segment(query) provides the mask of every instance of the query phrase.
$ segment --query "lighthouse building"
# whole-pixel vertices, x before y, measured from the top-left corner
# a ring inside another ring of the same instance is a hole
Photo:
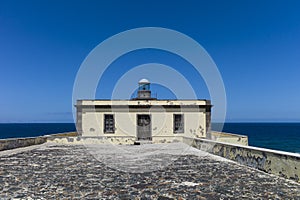
[[[211,109],[212,106],[210,100],[199,100],[201,99],[185,100],[161,99],[153,98],[151,94],[150,82],[146,79],[139,80],[137,97],[126,100],[77,100],[76,108],[77,110],[77,132],[83,137],[128,137],[132,138],[136,141],[172,141],[179,137],[185,136],[187,137],[208,138],[210,133]]]

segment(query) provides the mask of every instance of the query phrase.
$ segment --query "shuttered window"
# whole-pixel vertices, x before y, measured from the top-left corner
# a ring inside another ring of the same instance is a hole
[[[114,133],[115,129],[115,126],[114,115],[110,114],[105,114],[104,117],[104,133]]]
[[[174,129],[174,133],[184,133],[184,118],[183,114],[174,114],[173,119],[174,123],[173,125]]]

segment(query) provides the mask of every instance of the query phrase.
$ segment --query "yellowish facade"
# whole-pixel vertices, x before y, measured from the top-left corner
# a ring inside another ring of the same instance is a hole
[[[148,140],[157,140],[164,137],[173,138],[184,136],[202,138],[206,138],[210,132],[211,104],[209,100],[167,100],[147,99],[143,100],[139,99],[131,100],[78,100],[76,105],[77,111],[77,129],[80,135],[88,137],[107,136],[124,137],[128,136],[135,137],[139,140],[139,130],[138,120],[140,120],[140,116],[149,116],[149,132],[150,136]],[[113,132],[105,132],[106,115],[113,115]],[[182,128],[180,132],[175,132],[175,115],[181,115]]]

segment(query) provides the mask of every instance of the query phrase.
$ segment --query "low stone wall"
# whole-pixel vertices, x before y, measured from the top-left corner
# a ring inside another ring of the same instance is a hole
[[[125,136],[105,136],[103,137],[99,136],[97,137],[48,137],[47,142],[53,142],[63,144],[114,144],[118,145],[125,144],[134,144],[134,143],[136,139],[135,137]]]
[[[167,143],[178,142],[182,142],[182,136],[153,136],[152,139],[152,143]]]
[[[244,145],[248,146],[248,136],[244,135],[235,134],[222,132],[212,131],[211,132],[211,140],[219,142],[224,142],[233,144]]]
[[[1,139],[0,142],[0,151],[12,149],[16,148],[25,147],[33,145],[41,144],[47,142],[47,138],[45,137],[33,137],[31,138],[19,138]]]
[[[84,137],[69,137],[59,136],[55,136],[53,137],[48,137],[47,141],[52,142],[54,142],[62,144],[81,144],[85,143],[96,144],[106,144],[108,143],[120,145],[123,144],[134,144],[136,140],[136,137],[132,136],[110,136]],[[178,142],[182,142],[182,136],[154,136],[150,142],[153,143],[167,143]]]
[[[0,151],[7,150],[24,147],[41,144],[47,142],[47,140],[50,138],[63,137],[78,136],[77,132],[64,132],[66,133],[62,133],[47,135],[36,137],[18,138],[12,138],[4,139],[0,139]]]
[[[63,133],[59,133],[47,135],[43,136],[45,137],[75,137],[80,135],[76,132],[64,132]]]
[[[203,139],[198,139],[183,137],[183,142],[189,144],[198,149],[203,150],[216,155],[232,160],[244,165],[261,170],[268,173],[277,175],[282,177],[287,178],[300,182],[300,154],[286,152],[267,149],[248,146],[245,146],[219,142]]]

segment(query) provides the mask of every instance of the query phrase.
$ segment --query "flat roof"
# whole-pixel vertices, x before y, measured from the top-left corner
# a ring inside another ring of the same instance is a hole
[[[210,100],[200,99],[188,99],[180,100],[162,99],[156,100],[158,99],[149,99],[119,100],[98,99],[93,100],[89,99],[77,100],[77,102],[76,106],[86,106],[84,105],[91,106],[103,106],[109,106],[120,105],[139,106],[143,106],[148,105],[146,106],[156,105],[161,106],[185,106],[183,105],[192,106],[202,106],[200,105],[207,106],[211,106],[211,102]]]

